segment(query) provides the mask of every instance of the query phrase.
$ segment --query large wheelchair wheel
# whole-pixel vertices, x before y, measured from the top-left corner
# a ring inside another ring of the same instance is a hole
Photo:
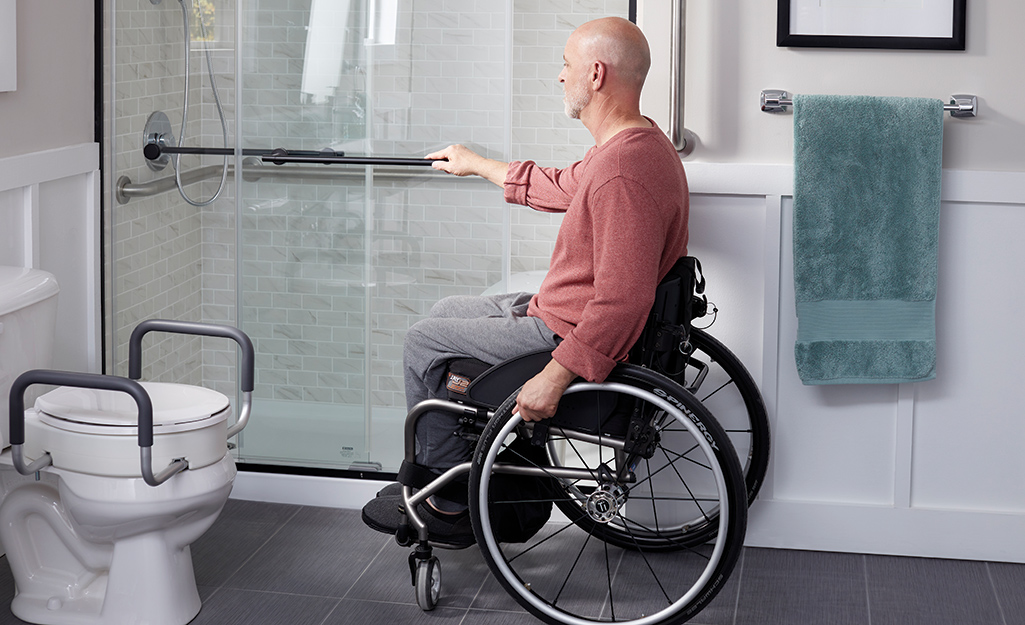
[[[748,504],[754,500],[763,481],[769,458],[770,435],[767,414],[761,395],[750,374],[735,355],[719,341],[702,330],[692,329],[686,366],[679,371],[661,372],[688,390],[713,416],[726,433],[738,455],[745,482]],[[662,523],[658,534],[642,537],[646,549],[673,550],[702,544],[713,538],[718,529],[715,505],[701,507],[691,518],[678,517],[677,524]],[[659,429],[658,452],[654,457],[640,461],[638,472],[648,475],[662,475],[656,479],[664,481],[672,473],[670,460],[684,457],[694,446],[694,438],[674,422],[665,422]],[[592,485],[565,480],[561,483],[568,495],[555,503],[568,517],[586,525],[587,517],[580,514],[591,494]],[[618,523],[612,521],[603,529],[605,540],[628,548],[637,540]],[[550,438],[549,449],[553,463],[573,462],[576,450],[554,435]],[[657,499],[655,491],[648,494],[654,515],[663,507],[671,506],[672,502]]]
[[[770,431],[766,408],[762,397],[751,375],[738,358],[723,344],[704,330],[693,328],[690,335],[691,350],[686,368],[680,372],[662,372],[688,390],[706,407],[725,430],[739,455],[746,482],[749,504],[754,501],[764,480],[770,453]]]
[[[496,579],[524,608],[547,623],[623,622],[644,625],[684,623],[704,607],[723,586],[740,553],[746,528],[747,510],[746,491],[740,463],[727,435],[700,403],[679,385],[651,371],[627,365],[618,367],[603,384],[576,383],[568,389],[562,405],[590,406],[602,420],[626,403],[649,418],[662,437],[683,437],[689,444],[647,449],[648,458],[624,451],[622,436],[583,432],[553,424],[541,453],[519,451],[533,430],[514,413],[515,393],[497,410],[477,442],[470,474],[470,512],[478,544]],[[533,536],[508,543],[499,529],[511,516],[521,515],[523,505],[558,504],[567,516],[555,515]],[[695,522],[713,526],[709,543],[681,544],[678,537],[691,538],[685,526]],[[535,480],[543,487],[512,491],[508,486],[511,473],[519,480]],[[549,450],[561,447],[559,458],[553,462]]]

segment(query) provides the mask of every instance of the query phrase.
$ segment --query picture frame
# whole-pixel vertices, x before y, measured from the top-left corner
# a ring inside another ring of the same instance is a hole
[[[941,50],[962,51],[966,49],[966,0],[890,0],[886,2],[867,2],[855,0],[777,0],[777,47],[846,48],[867,48],[903,50]]]

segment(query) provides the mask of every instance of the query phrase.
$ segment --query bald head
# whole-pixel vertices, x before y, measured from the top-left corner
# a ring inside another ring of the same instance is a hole
[[[577,28],[571,36],[576,42],[582,55],[589,61],[600,61],[611,70],[615,80],[623,85],[640,91],[650,66],[650,53],[647,41],[640,29],[630,21],[617,17],[607,17],[588,22]]]

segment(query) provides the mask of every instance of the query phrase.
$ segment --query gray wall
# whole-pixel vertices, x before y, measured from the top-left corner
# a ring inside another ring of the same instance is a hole
[[[963,52],[777,48],[775,44],[776,1],[737,0],[729,2],[688,2],[685,125],[699,136],[700,144],[690,160],[707,162],[790,163],[792,159],[792,115],[776,115],[760,112],[757,100],[762,89],[777,88],[800,94],[842,94],[947,98],[955,93],[974,93],[980,97],[981,117],[969,121],[946,119],[943,168],[988,171],[1025,171],[1025,106],[1025,81],[1021,80],[1025,43],[1020,30],[1025,22],[1025,2],[971,0],[967,7],[967,50]]]
[[[17,5],[17,89],[12,92],[0,92],[0,157],[24,154],[94,141],[94,6],[92,2],[57,0],[18,0]]]

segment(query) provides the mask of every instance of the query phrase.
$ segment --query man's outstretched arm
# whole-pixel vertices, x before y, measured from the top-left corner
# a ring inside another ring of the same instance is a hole
[[[433,168],[458,176],[465,176],[474,175],[479,176],[499,186],[504,186],[509,164],[504,162],[484,157],[461,145],[453,145],[428,155],[425,158],[437,160],[432,164]]]

